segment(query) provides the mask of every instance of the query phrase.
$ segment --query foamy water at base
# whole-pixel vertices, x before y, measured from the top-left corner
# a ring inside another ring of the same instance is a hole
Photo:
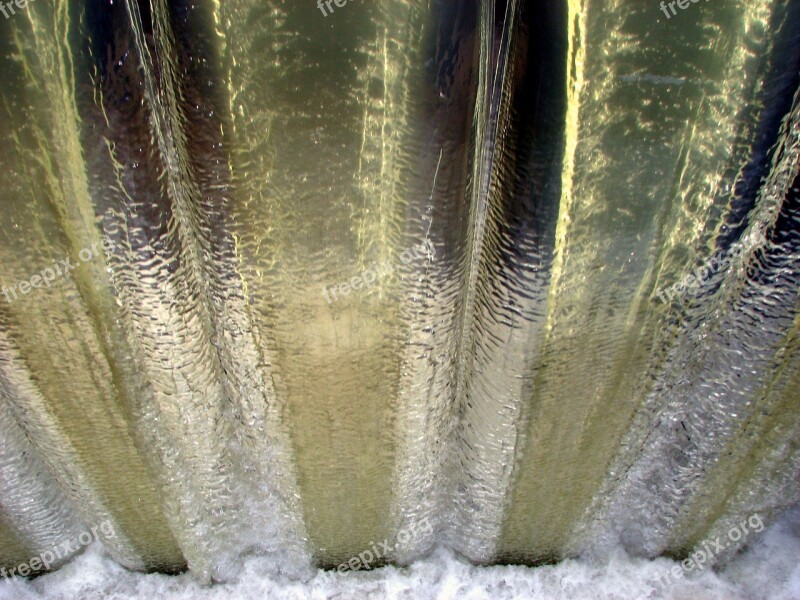
[[[111,560],[99,544],[92,545],[86,553],[62,570],[31,581],[0,582],[0,600],[21,600],[32,598],[52,600],[81,599],[249,600],[274,599],[460,599],[592,600],[689,599],[716,600],[800,600],[800,509],[795,509],[756,539],[720,573],[707,571],[661,584],[658,580],[680,563],[664,558],[650,560],[630,557],[621,550],[607,555],[603,561],[571,560],[555,565],[535,568],[514,566],[476,567],[442,549],[406,568],[388,567],[374,570],[339,574],[318,572],[305,581],[292,580],[276,571],[266,558],[253,557],[247,560],[238,582],[207,587],[199,585],[189,574],[171,576],[130,572]]]

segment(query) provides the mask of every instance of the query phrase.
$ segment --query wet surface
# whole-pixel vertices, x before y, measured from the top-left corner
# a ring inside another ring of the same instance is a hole
[[[384,541],[391,547],[378,562],[407,563],[442,542],[476,562],[541,563],[620,541],[634,555],[685,554],[696,543],[757,512],[767,521],[798,499],[798,177],[800,148],[798,7],[781,0],[703,2],[667,20],[655,4],[384,0],[347,4],[324,16],[313,4],[274,0],[67,2],[40,0],[0,24],[2,214],[0,224],[0,564],[12,566],[107,520],[117,534],[102,539],[116,560],[134,569],[192,570],[201,581],[231,578],[243,553],[276,555],[287,573],[300,574],[312,563],[332,567]]]

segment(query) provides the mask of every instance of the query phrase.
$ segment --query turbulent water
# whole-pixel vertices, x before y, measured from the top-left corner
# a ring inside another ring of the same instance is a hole
[[[50,566],[57,567],[79,550],[68,542],[93,529],[116,561],[131,569],[173,572],[189,568],[199,581],[230,579],[248,553],[271,554],[283,572],[300,576],[312,564],[331,567],[374,548],[372,565],[409,563],[441,543],[475,563],[541,563],[622,545],[632,555],[682,557],[755,514],[768,523],[800,498],[800,4],[792,0],[712,0],[668,16],[652,1],[363,0],[321,11],[311,0],[31,0],[0,22],[0,174],[0,282],[0,566],[10,569],[66,545]],[[747,536],[712,557],[725,561],[747,540]]]
[[[207,586],[198,583],[190,573],[173,576],[156,573],[147,574],[132,572],[120,567],[96,544],[64,569],[34,579],[0,582],[0,600],[71,600],[75,598],[102,598],[110,600],[224,600],[301,599],[326,600],[343,598],[355,600],[459,600],[463,598],[474,600],[650,600],[797,600],[800,595],[800,512],[795,509],[776,522],[755,542],[718,572],[708,568],[674,577],[670,573],[681,564],[663,557],[653,560],[631,557],[616,549],[601,560],[569,559],[554,565],[534,567],[501,565],[475,566],[443,549],[406,567],[391,566],[375,570],[339,573],[318,571],[308,578],[299,580],[282,577],[268,568],[269,560],[262,557],[247,557],[238,581]]]

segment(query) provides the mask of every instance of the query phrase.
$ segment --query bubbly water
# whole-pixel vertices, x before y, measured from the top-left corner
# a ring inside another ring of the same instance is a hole
[[[492,600],[643,600],[681,600],[698,598],[704,600],[795,600],[800,597],[800,511],[790,511],[744,552],[729,563],[719,573],[707,568],[681,573],[681,564],[663,557],[654,560],[632,557],[617,548],[599,560],[569,559],[554,565],[535,567],[498,565],[486,567],[474,566],[443,548],[405,568],[391,566],[376,570],[339,573],[320,571],[307,578],[298,579],[283,577],[265,557],[246,557],[240,578],[235,582],[206,586],[199,584],[190,573],[175,576],[131,572],[118,565],[99,546],[94,546],[63,569],[29,581],[0,582],[0,600],[64,600],[78,598],[193,600],[261,600],[265,598],[281,600],[345,598],[349,599]],[[679,576],[670,575],[676,568]]]
[[[410,563],[441,544],[475,563],[537,564],[621,546],[632,555],[683,557],[755,514],[768,523],[800,499],[800,193],[800,5],[792,0],[712,0],[666,18],[656,2],[628,1],[353,0],[325,15],[311,1],[289,0],[32,0],[0,23],[0,174],[0,282],[0,566],[11,569],[51,551],[55,568],[79,551],[68,543],[93,528],[115,561],[133,570],[191,571],[200,583],[235,578],[245,555],[264,554],[285,577],[307,577],[312,565],[335,567],[370,549],[373,565]],[[754,534],[729,543],[712,561],[727,561]]]

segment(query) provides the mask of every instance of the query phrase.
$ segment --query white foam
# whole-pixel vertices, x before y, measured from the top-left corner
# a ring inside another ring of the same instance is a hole
[[[510,566],[476,567],[441,549],[428,558],[405,568],[390,567],[368,572],[318,573],[306,581],[292,580],[274,571],[274,566],[261,557],[247,558],[238,583],[201,587],[188,574],[170,576],[129,572],[112,561],[100,545],[95,544],[83,555],[59,571],[28,581],[0,582],[0,600],[23,600],[33,598],[50,600],[95,599],[237,600],[290,599],[452,599],[603,600],[678,599],[729,600],[800,600],[800,509],[795,509],[773,526],[769,528],[719,574],[707,571],[661,585],[658,578],[680,563],[664,558],[651,560],[630,557],[620,550],[607,556],[603,563],[569,560],[557,565],[534,568]]]

